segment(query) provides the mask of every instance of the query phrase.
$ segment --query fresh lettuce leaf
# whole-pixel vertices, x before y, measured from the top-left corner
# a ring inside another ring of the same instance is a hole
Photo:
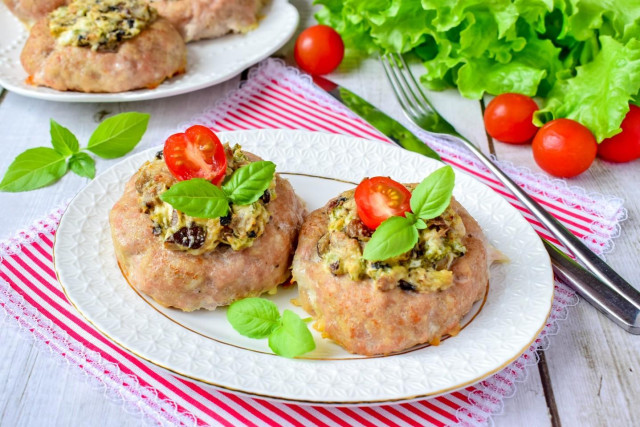
[[[620,132],[620,124],[629,109],[629,103],[632,97],[637,94],[640,87],[640,40],[631,40],[625,46],[607,35],[599,38],[601,49],[592,62],[576,67],[577,76],[558,81],[550,93],[545,108],[536,113],[535,122],[540,125],[551,119],[562,117],[573,119],[589,128],[599,142]]]
[[[472,99],[481,99],[485,92],[494,93],[511,92],[534,96],[541,81],[545,75],[545,71],[535,67],[531,67],[518,61],[512,61],[505,64],[482,58],[470,60],[459,69],[457,81],[459,90],[462,95]]]
[[[555,75],[563,67],[558,58],[558,53],[560,49],[555,47],[549,40],[535,40],[527,44],[521,51],[513,53],[510,61],[503,63],[484,57],[470,59],[467,63],[459,69],[456,83],[461,94],[471,99],[481,99],[484,93],[496,94],[508,92],[520,93],[530,96],[546,96],[556,79]]]
[[[374,42],[370,35],[371,27],[370,23],[360,16],[360,12],[351,8],[353,1],[331,0],[321,0],[316,3],[326,6],[316,14],[316,18],[319,22],[332,27],[340,33],[347,48],[363,52],[367,54],[371,54],[378,51],[379,47]]]
[[[579,121],[590,129],[599,141],[617,133],[629,103],[640,103],[640,65],[637,61],[640,29],[640,0],[452,0],[446,2],[439,0],[316,0],[323,8],[316,16],[319,22],[332,26],[340,33],[349,49],[369,54],[380,52],[413,52],[424,64],[425,74],[421,76],[422,83],[434,91],[456,86],[465,97],[480,99],[485,93],[494,94],[515,92],[544,97],[544,108],[536,117],[538,125],[552,118],[568,117]]]
[[[376,45],[386,51],[395,52],[406,52],[423,43],[428,35],[429,23],[432,21],[435,14],[425,11],[417,1],[395,0],[391,0],[389,8],[369,17],[371,24],[371,35]]]
[[[622,42],[626,42],[633,38],[637,38],[640,33],[640,0],[570,0],[569,4],[573,12],[568,18],[568,30],[576,40],[585,40],[591,37],[595,30],[601,35],[608,35]]]

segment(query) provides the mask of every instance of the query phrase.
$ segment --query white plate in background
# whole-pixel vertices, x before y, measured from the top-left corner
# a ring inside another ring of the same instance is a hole
[[[11,91],[22,95],[51,101],[70,102],[123,102],[156,99],[190,92],[220,83],[237,75],[245,69],[276,52],[291,38],[297,28],[299,17],[297,9],[286,0],[271,0],[264,10],[257,28],[245,34],[234,34],[211,40],[203,40],[187,44],[187,70],[185,74],[167,80],[154,89],[143,89],[117,93],[97,93],[67,92],[26,84],[25,80],[28,76],[20,62],[20,53],[29,33],[22,23],[10,13],[4,3],[0,2],[0,86]]]

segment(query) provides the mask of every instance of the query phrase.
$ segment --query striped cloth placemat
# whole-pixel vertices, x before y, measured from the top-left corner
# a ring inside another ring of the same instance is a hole
[[[252,398],[218,390],[171,375],[138,359],[111,342],[87,324],[66,300],[53,270],[52,242],[62,211],[56,211],[29,229],[0,244],[0,302],[10,322],[33,336],[37,342],[105,387],[110,397],[123,403],[128,411],[137,413],[153,423],[165,425],[332,426],[485,425],[491,416],[501,410],[504,398],[513,394],[517,381],[524,379],[527,366],[537,363],[535,349],[548,345],[548,337],[556,331],[558,320],[566,316],[566,307],[577,302],[574,293],[557,283],[553,308],[548,323],[538,339],[521,357],[499,373],[477,384],[440,397],[393,405],[348,407],[297,405]],[[246,83],[209,111],[185,124],[181,129],[192,123],[206,124],[215,130],[231,130],[265,128],[303,129],[344,134],[385,141],[384,136],[313,86],[309,78],[275,60],[267,60],[252,70]],[[625,213],[620,199],[585,193],[582,189],[568,187],[563,181],[553,180],[504,164],[504,169],[596,252],[603,253],[610,248]],[[422,137],[449,163],[471,174],[500,193],[518,208],[540,234],[554,241],[534,218],[463,147],[420,133]]]

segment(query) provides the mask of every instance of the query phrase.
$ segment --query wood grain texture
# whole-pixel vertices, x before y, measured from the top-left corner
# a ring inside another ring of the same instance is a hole
[[[640,393],[640,339],[622,330],[582,300],[578,306],[569,309],[570,314],[567,321],[563,322],[558,335],[551,341],[561,343],[551,346],[546,352],[547,363],[561,425],[615,425],[628,426],[637,424],[637,412],[632,399]],[[588,192],[614,195],[625,200],[629,218],[621,223],[621,232],[610,253],[605,254],[608,263],[638,289],[640,274],[640,186],[640,169],[637,161],[625,164],[615,164],[596,159],[591,168],[580,176],[567,180],[568,184],[582,187]],[[546,176],[533,159],[530,145],[512,145],[495,142],[497,157]]]
[[[141,425],[141,419],[123,411],[121,407],[107,399],[103,389],[91,384],[80,371],[70,367],[63,361],[55,358],[47,350],[43,350],[38,346],[34,346],[29,336],[10,327],[4,326],[0,329],[0,343],[12,349],[0,359],[0,370],[2,381],[0,389],[0,426],[69,426],[96,425],[94,420],[109,420],[101,425],[120,426]]]

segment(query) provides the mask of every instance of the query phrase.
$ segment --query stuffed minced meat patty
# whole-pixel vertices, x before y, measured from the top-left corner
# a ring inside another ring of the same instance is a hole
[[[257,27],[259,13],[265,2],[264,0],[150,0],[150,4],[158,10],[159,14],[170,22],[180,33],[186,42],[220,37],[230,33],[245,33]]]
[[[300,232],[298,247],[293,262],[292,273],[299,290],[299,303],[316,321],[315,326],[324,336],[333,340],[350,352],[365,355],[381,355],[401,351],[423,343],[438,344],[443,336],[459,332],[461,318],[469,312],[473,304],[483,298],[487,289],[490,264],[501,257],[500,253],[489,245],[479,225],[453,197],[448,208],[439,216],[426,222],[427,228],[419,231],[418,243],[408,253],[385,260],[372,262],[363,259],[362,252],[373,232],[355,215],[354,190],[342,194],[308,216]]]
[[[75,91],[93,93],[113,93],[145,88],[154,88],[168,78],[186,71],[186,45],[178,32],[167,20],[158,17],[156,11],[141,0],[76,0],[65,6],[59,7],[34,25],[21,53],[20,59],[24,69],[29,75],[27,82],[34,85],[48,87],[62,91]]]
[[[36,22],[58,7],[67,3],[67,0],[3,0],[8,9],[28,27],[30,27]]]
[[[160,199],[160,195],[178,182],[170,172],[159,152],[158,158],[145,164],[127,183],[122,198],[114,205],[109,218],[116,255],[121,269],[130,284],[162,305],[188,311],[204,308],[210,310],[242,298],[256,296],[272,290],[289,279],[291,258],[295,249],[297,235],[305,213],[303,205],[287,180],[276,174],[268,188],[258,200],[245,206],[231,205],[227,216],[216,218],[194,218],[177,211]],[[257,156],[241,151],[239,147],[225,146],[227,177],[238,167],[260,160]]]

